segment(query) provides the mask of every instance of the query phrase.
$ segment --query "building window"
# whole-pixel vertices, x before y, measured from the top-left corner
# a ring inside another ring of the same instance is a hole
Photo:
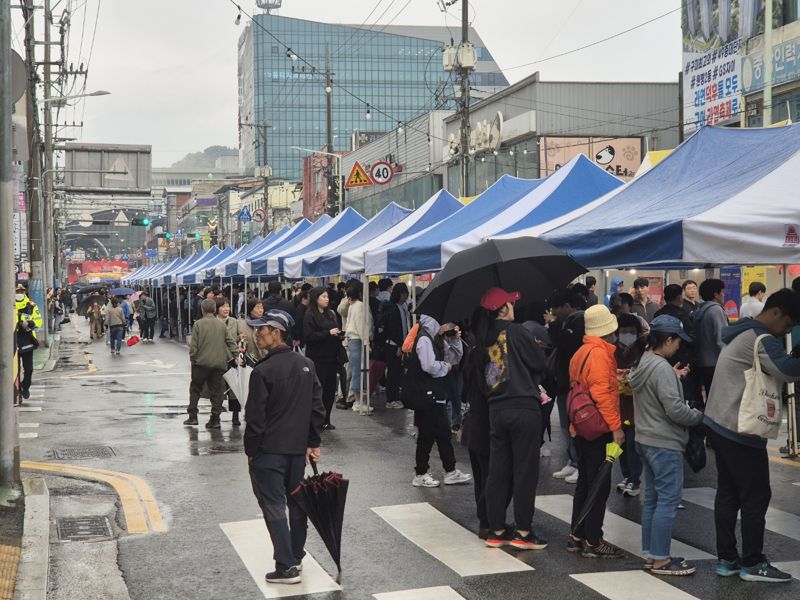
[[[783,9],[783,23],[786,24],[796,21],[800,18],[800,0],[784,0]]]
[[[272,45],[271,50],[273,55],[274,54],[279,54],[279,46],[275,45]]]

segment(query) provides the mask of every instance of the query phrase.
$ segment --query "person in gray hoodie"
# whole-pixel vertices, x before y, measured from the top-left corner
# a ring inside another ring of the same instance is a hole
[[[645,490],[642,517],[642,547],[647,567],[655,574],[670,575],[691,575],[697,570],[681,557],[671,557],[670,550],[673,523],[680,503],[684,481],[683,470],[683,456],[688,440],[688,427],[699,425],[703,418],[702,412],[688,406],[684,399],[680,377],[687,370],[671,366],[669,360],[679,349],[682,342],[691,342],[692,338],[686,332],[680,320],[670,315],[659,315],[650,324],[651,329],[648,341],[648,351],[644,353],[636,367],[631,372],[629,379],[634,395],[634,410],[636,426],[636,450],[643,463]]]
[[[758,336],[771,333],[759,344],[759,354],[762,370],[769,376],[783,382],[800,381],[800,360],[785,352],[783,339],[800,320],[800,296],[788,289],[782,289],[769,296],[762,312],[753,319],[744,319],[722,331],[722,340],[726,345],[720,354],[716,372],[707,403],[704,422],[710,429],[710,439],[715,450],[718,482],[715,503],[715,519],[718,561],[717,574],[721,576],[738,576],[745,581],[786,582],[791,581],[791,575],[782,572],[770,564],[763,552],[765,517],[771,497],[767,442],[764,438],[738,433],[738,417],[745,388],[745,372],[753,367],[755,342]],[[737,551],[736,525],[739,512],[741,517],[742,556]]]
[[[728,320],[723,307],[725,283],[718,279],[708,279],[700,284],[700,292],[703,302],[700,306],[692,315],[696,337],[695,348],[696,365],[699,371],[700,384],[705,388],[706,399],[710,391],[719,354],[724,346],[721,335],[722,329],[728,325]],[[702,397],[698,394],[698,398]]]
[[[470,483],[472,477],[456,468],[456,460],[452,442],[450,425],[446,407],[448,389],[446,377],[460,360],[463,351],[460,338],[446,341],[439,335],[440,325],[436,320],[427,315],[420,315],[420,327],[412,351],[406,362],[407,369],[404,393],[425,394],[432,398],[430,404],[421,409],[415,410],[415,423],[418,427],[415,474],[411,484],[415,487],[438,487],[440,483],[429,472],[429,458],[434,442],[436,442],[445,472],[444,485],[450,485]]]

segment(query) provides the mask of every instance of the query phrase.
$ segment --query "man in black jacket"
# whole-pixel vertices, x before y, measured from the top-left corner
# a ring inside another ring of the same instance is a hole
[[[290,301],[285,299],[281,294],[283,285],[277,281],[273,281],[268,283],[268,295],[263,301],[265,311],[276,309],[285,312],[293,317],[294,317],[294,307]]]
[[[314,363],[286,345],[294,322],[290,315],[280,310],[270,310],[258,319],[247,322],[257,329],[255,342],[269,353],[255,368],[251,376],[248,400],[245,411],[246,423],[244,442],[253,489],[262,511],[274,549],[275,571],[266,574],[266,582],[292,584],[300,582],[307,528],[305,513],[291,500],[291,492],[300,484],[308,460],[319,461],[320,436],[325,416],[325,409],[322,402],[322,389],[315,373]],[[288,503],[289,520],[285,517]]]

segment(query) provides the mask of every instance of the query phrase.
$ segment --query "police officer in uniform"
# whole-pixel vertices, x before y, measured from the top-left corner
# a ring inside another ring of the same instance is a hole
[[[17,316],[16,339],[16,346],[21,366],[20,370],[21,378],[20,393],[24,399],[29,399],[33,372],[33,352],[39,345],[36,335],[36,329],[43,327],[43,321],[38,307],[27,295],[27,291],[24,285],[18,284],[16,288],[15,299],[15,307]]]

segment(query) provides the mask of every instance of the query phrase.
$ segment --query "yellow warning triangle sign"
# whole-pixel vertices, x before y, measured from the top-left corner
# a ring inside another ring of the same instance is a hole
[[[373,182],[360,163],[356,161],[345,183],[345,188],[350,188],[368,186],[373,184]]]

